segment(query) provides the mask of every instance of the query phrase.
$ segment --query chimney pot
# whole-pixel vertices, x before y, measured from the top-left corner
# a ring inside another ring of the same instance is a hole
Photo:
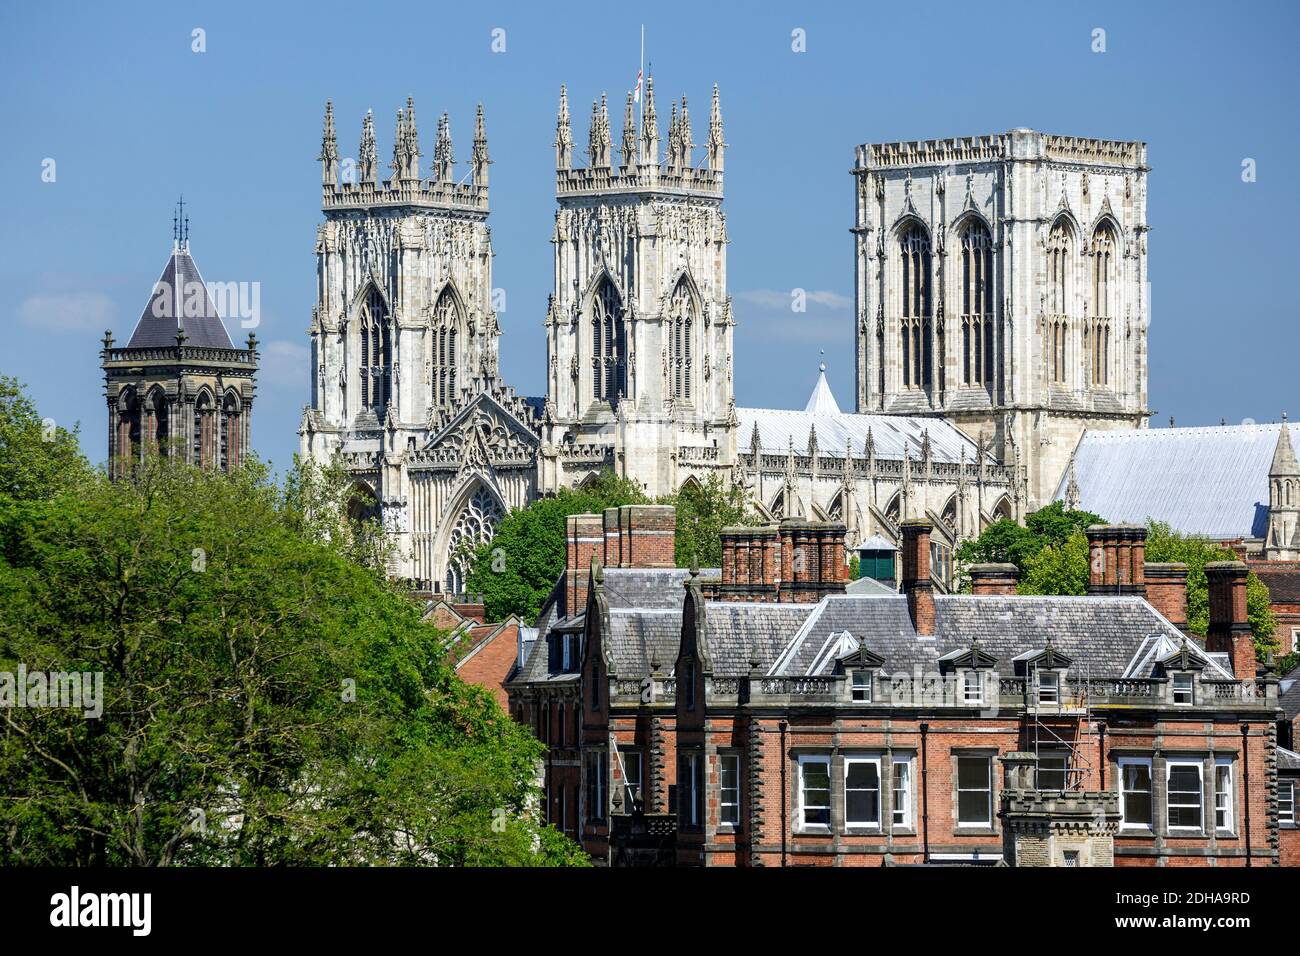
[[[977,596],[998,595],[1013,595],[1017,593],[1019,570],[1016,565],[1008,563],[986,563],[971,566],[969,570],[972,586],[972,594]]]
[[[930,554],[929,541],[933,526],[930,522],[922,519],[910,519],[903,522],[900,527],[902,536],[901,589],[907,598],[910,615],[918,635],[933,636],[935,627],[935,610],[933,596],[933,587],[930,575]]]

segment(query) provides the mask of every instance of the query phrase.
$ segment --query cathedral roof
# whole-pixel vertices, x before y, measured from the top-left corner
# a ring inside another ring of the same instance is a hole
[[[173,249],[128,343],[128,348],[175,347],[178,331],[184,331],[186,346],[230,349],[234,348],[211,297],[185,242],[177,242]]]
[[[1269,504],[1269,474],[1282,427],[1280,423],[1208,427],[1086,431],[1077,445],[1073,460],[1080,508],[1100,514],[1107,522],[1145,522],[1150,519],[1168,523],[1175,531],[1222,540],[1263,537],[1267,531]],[[1070,478],[1069,467],[1061,478],[1054,498],[1063,500]]]

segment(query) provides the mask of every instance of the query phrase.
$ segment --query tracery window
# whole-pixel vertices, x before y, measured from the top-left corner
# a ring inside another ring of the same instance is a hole
[[[1060,383],[1067,382],[1066,364],[1067,356],[1069,298],[1069,272],[1072,260],[1072,236],[1067,222],[1062,219],[1053,226],[1049,234],[1047,249],[1047,279],[1044,353],[1046,357],[1047,373],[1050,381]]]
[[[1092,247],[1092,277],[1091,316],[1088,330],[1090,341],[1091,379],[1094,386],[1108,385],[1111,304],[1110,299],[1116,244],[1114,231],[1108,223],[1102,223],[1095,232]]]
[[[602,280],[594,296],[591,310],[592,344],[591,358],[592,366],[592,390],[593,398],[615,404],[626,392],[626,341],[622,314],[622,305],[617,292],[607,275]]]
[[[387,314],[383,299],[377,288],[371,285],[362,304],[359,324],[361,409],[374,411],[377,417],[382,417],[390,396],[391,382],[391,339]]]
[[[222,426],[223,430],[221,446],[221,469],[227,472],[231,472],[242,464],[242,425],[241,404],[235,392],[227,392],[223,402]]]
[[[205,389],[196,401],[194,414],[193,461],[202,468],[212,467],[216,460],[217,431],[216,426],[216,409],[211,395]]]
[[[931,251],[929,235],[921,224],[914,222],[906,227],[900,237],[900,246],[902,309],[900,329],[903,387],[908,388],[928,388],[931,383],[932,350],[930,330],[931,326]]]
[[[486,487],[479,485],[467,501],[448,539],[448,565],[445,580],[445,591],[451,594],[463,594],[472,562],[478,549],[490,541],[504,515],[500,502]]]
[[[678,282],[669,303],[668,319],[665,331],[668,341],[668,361],[669,393],[677,400],[690,401],[692,396],[693,350],[693,336],[696,325],[694,300],[687,282],[684,278]]]
[[[962,385],[988,385],[992,383],[994,372],[993,343],[993,319],[992,238],[986,226],[972,216],[960,234],[962,265],[961,271],[962,381]]]
[[[432,403],[438,407],[449,407],[454,403],[457,389],[457,355],[460,314],[450,289],[445,289],[439,298],[433,312],[432,329]]]

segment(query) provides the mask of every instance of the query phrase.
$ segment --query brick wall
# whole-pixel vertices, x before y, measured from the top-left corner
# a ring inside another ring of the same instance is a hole
[[[519,629],[517,621],[510,621],[497,627],[487,626],[485,638],[472,648],[456,665],[457,674],[464,680],[487,688],[504,708],[508,708],[508,697],[503,684],[514,667],[518,654]]]

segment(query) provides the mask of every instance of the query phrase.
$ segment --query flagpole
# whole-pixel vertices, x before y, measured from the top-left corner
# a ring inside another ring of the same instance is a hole
[[[641,94],[640,89],[640,85],[644,83],[644,67],[645,63],[644,50],[644,23],[641,27],[640,63],[639,66],[637,99],[638,113],[638,127],[643,127],[643,104],[644,98]]]

